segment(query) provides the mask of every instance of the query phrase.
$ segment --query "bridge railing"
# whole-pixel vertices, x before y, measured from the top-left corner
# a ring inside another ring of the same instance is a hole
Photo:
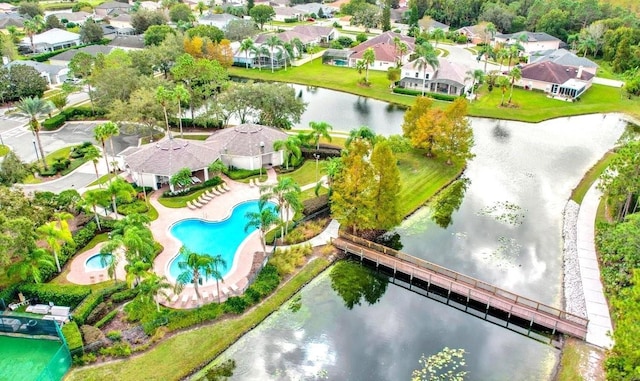
[[[340,231],[339,236],[344,239],[384,254],[392,256],[404,261],[426,269],[472,287],[509,300],[514,304],[526,307],[567,320],[569,320],[584,326],[588,325],[588,319],[567,312],[554,307],[543,304],[530,299],[492,285],[488,283],[443,267],[433,263],[404,253],[342,231]]]

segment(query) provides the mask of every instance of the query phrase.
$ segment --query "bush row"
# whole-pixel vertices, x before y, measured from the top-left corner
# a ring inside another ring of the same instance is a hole
[[[13,284],[4,289],[0,290],[0,301],[4,301],[6,305],[10,304],[17,297],[18,289],[19,284]]]
[[[115,293],[111,296],[111,301],[114,303],[120,303],[126,301],[131,300],[137,296],[139,292],[139,288],[129,288],[131,289],[126,289],[122,291]]]
[[[458,96],[436,93],[429,92],[425,92],[425,96],[438,100],[447,101],[454,101]],[[395,87],[393,90],[394,93],[416,96],[421,96],[423,91],[417,90]]]
[[[301,150],[302,156],[306,159],[310,159],[315,160],[315,155],[319,155],[319,159],[323,160],[327,158],[334,157],[340,157],[342,149],[336,146],[324,145],[324,147],[321,143],[319,150],[316,150],[316,148],[302,148]]]
[[[226,175],[233,180],[236,180],[245,179],[252,176],[256,176],[260,175],[261,171],[260,169],[255,170],[239,169],[227,169],[229,170],[225,171],[225,175]]]
[[[118,312],[118,310],[114,310],[110,312],[97,322],[93,325],[97,328],[101,328],[112,320],[114,319]]]
[[[55,130],[62,126],[66,121],[83,120],[92,120],[104,118],[108,112],[106,109],[96,107],[92,111],[92,107],[82,106],[80,107],[71,107],[64,110],[59,114],[45,120],[42,124],[42,128],[45,130]]]
[[[47,119],[45,119],[45,120],[42,124],[43,129],[48,131],[57,129],[58,128],[62,126],[66,121],[66,117],[62,114],[59,114]]]
[[[72,321],[62,326],[61,331],[64,336],[68,346],[70,352],[74,353],[75,351],[82,350],[83,346],[83,342],[81,333],[76,322]]]
[[[200,119],[198,118],[194,119],[186,118],[182,118],[182,128],[194,128],[215,129],[219,129],[223,128],[222,121],[218,120],[210,119]],[[178,118],[170,118],[169,121],[170,127],[175,128],[179,128],[179,123]]]
[[[73,312],[74,320],[80,325],[84,325],[88,317],[95,308],[107,298],[113,294],[120,291],[124,290],[126,287],[126,283],[117,283],[116,285],[106,288],[98,292],[94,292],[88,295],[78,306]]]
[[[27,299],[34,299],[40,303],[47,303],[51,302],[60,306],[68,306],[73,309],[77,306],[90,294],[91,290],[88,286],[48,284],[23,284],[19,286],[19,290]]]
[[[306,244],[302,245],[297,245],[289,247],[285,249],[277,249],[269,261],[269,263],[276,268],[279,275],[282,276],[290,274],[298,267],[303,265],[305,262],[305,258],[312,253],[312,248],[310,244]]]
[[[171,192],[172,191],[165,191],[162,196],[167,198],[174,197],[178,197],[187,195],[197,191],[203,189],[216,186],[222,184],[222,180],[218,175],[212,178],[201,183],[195,184],[188,188],[184,190]]]

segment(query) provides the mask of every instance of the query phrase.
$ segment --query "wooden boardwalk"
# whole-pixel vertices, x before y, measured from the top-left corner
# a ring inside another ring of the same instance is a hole
[[[410,282],[416,279],[427,284],[436,286],[448,291],[449,294],[456,294],[471,301],[485,305],[487,310],[491,308],[504,312],[508,319],[515,317],[528,321],[532,327],[534,324],[550,329],[554,334],[558,332],[584,340],[587,333],[588,320],[553,307],[532,300],[502,289],[485,282],[467,276],[432,263],[357,237],[341,232],[339,238],[333,240],[333,245],[347,253],[369,261],[392,270],[394,274],[399,273],[405,274],[409,278]]]

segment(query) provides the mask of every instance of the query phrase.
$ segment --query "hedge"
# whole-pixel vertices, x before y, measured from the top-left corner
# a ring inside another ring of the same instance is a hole
[[[259,169],[255,170],[239,169],[232,169],[234,170],[228,169],[230,170],[225,171],[225,173],[230,179],[234,180],[238,180],[247,178],[253,176],[260,175],[261,170]],[[263,171],[262,172],[266,174],[266,173],[267,172]]]
[[[18,289],[28,299],[37,299],[39,303],[47,303],[51,302],[60,306],[68,306],[73,309],[77,306],[91,293],[91,289],[86,286],[72,285],[44,284],[22,284]]]
[[[182,128],[196,128],[215,129],[219,129],[223,128],[223,122],[219,120],[205,119],[198,119],[182,118]],[[178,118],[170,118],[169,121],[170,127],[175,128],[179,128],[179,123]]]
[[[5,301],[3,302],[7,305],[13,301],[17,297],[18,289],[19,284],[13,284],[2,290],[0,290],[0,300]]]
[[[96,107],[92,108],[89,106],[81,106],[77,107],[72,107],[65,109],[60,114],[65,116],[66,120],[78,120],[95,119],[104,117],[108,114],[108,110],[104,108]]]
[[[61,331],[64,336],[68,346],[70,352],[73,353],[78,350],[82,351],[83,347],[83,342],[81,333],[76,322],[72,321],[62,326]]]
[[[111,296],[111,301],[114,303],[120,303],[129,300],[131,300],[137,296],[139,292],[139,288],[133,288],[131,289],[127,289],[123,291],[115,293]]]
[[[101,328],[115,318],[115,317],[119,311],[117,309],[110,312],[97,322],[93,325],[97,328]]]
[[[425,92],[425,96],[438,100],[447,101],[453,101],[459,97],[457,96],[437,93]],[[416,96],[422,96],[422,92],[423,91],[396,87],[393,90],[394,93]]]
[[[42,124],[43,129],[48,131],[57,129],[63,125],[66,121],[66,117],[61,114],[59,114],[45,120]]]
[[[117,292],[122,290],[126,288],[126,283],[117,283],[116,285],[109,287],[97,292],[92,293],[83,300],[77,307],[73,313],[74,319],[79,325],[84,325],[88,317],[93,310],[108,297]]]

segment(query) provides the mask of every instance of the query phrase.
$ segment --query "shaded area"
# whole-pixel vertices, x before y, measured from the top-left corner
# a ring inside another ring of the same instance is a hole
[[[385,292],[388,284],[388,279],[381,275],[368,270],[358,263],[351,261],[342,261],[333,266],[330,272],[331,284],[332,289],[343,299],[345,305],[350,311],[356,305],[360,306],[362,302],[366,302],[370,305],[376,304]]]

